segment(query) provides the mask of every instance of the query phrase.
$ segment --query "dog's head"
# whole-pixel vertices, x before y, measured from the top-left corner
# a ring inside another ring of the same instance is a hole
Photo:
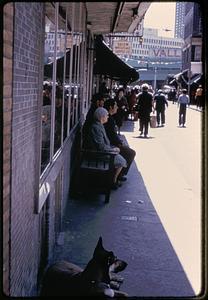
[[[123,271],[126,268],[127,264],[125,261],[119,259],[114,255],[113,251],[108,251],[105,249],[104,249],[102,241],[102,237],[100,237],[97,244],[93,254],[93,258],[100,262],[102,265],[106,266],[106,264],[109,268],[110,273],[111,272],[115,272],[115,273]]]

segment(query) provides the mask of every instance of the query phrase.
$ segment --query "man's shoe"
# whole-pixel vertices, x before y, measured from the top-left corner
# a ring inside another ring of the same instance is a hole
[[[118,189],[118,184],[117,183],[113,183],[111,187],[111,189],[116,190]]]
[[[120,179],[118,179],[117,182],[117,186],[120,187],[122,186],[122,182],[121,184]]]
[[[127,180],[127,177],[123,176],[121,177],[119,177],[119,181],[123,181],[123,182]]]

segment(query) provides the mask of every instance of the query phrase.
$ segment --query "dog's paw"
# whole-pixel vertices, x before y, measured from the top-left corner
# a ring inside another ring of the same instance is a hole
[[[114,298],[128,298],[129,295],[127,293],[120,291],[114,291]]]
[[[116,273],[112,273],[111,272],[110,277],[112,281],[116,281],[122,283],[124,280],[124,278],[119,275],[115,274]]]
[[[119,290],[120,286],[120,284],[118,282],[114,281],[110,281],[110,286],[112,289]]]

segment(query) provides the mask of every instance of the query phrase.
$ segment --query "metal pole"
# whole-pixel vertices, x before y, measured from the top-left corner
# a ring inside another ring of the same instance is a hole
[[[154,70],[155,71],[154,74],[154,91],[156,91],[156,83],[157,71],[157,67],[155,67]]]
[[[190,81],[191,75],[191,71],[192,70],[188,69],[188,94],[190,98]]]
[[[57,35],[58,29],[58,19],[59,3],[56,3],[55,6],[55,35],[54,46],[53,65],[53,76],[52,95],[51,116],[51,123],[50,142],[50,161],[52,161],[52,158],[54,154],[54,144],[55,136],[54,138],[55,132],[55,110],[56,92],[56,79],[57,61],[57,39],[58,33]]]

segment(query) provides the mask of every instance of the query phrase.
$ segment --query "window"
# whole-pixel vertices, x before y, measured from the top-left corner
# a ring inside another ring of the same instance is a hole
[[[85,42],[84,38],[86,18],[85,9],[82,2],[77,3],[73,2],[68,4],[66,14],[64,18],[59,15],[59,2],[55,2],[55,9],[50,2],[46,2],[45,30],[45,43],[44,72],[43,95],[42,118],[42,134],[41,175],[55,158],[58,152],[64,144],[65,140],[69,137],[71,131],[78,122],[80,118],[82,109],[81,100],[83,99],[84,79],[84,64]],[[51,37],[49,42],[55,46],[51,50],[47,43],[49,36]],[[68,22],[66,22],[66,18],[71,20],[71,28],[68,28]]]

